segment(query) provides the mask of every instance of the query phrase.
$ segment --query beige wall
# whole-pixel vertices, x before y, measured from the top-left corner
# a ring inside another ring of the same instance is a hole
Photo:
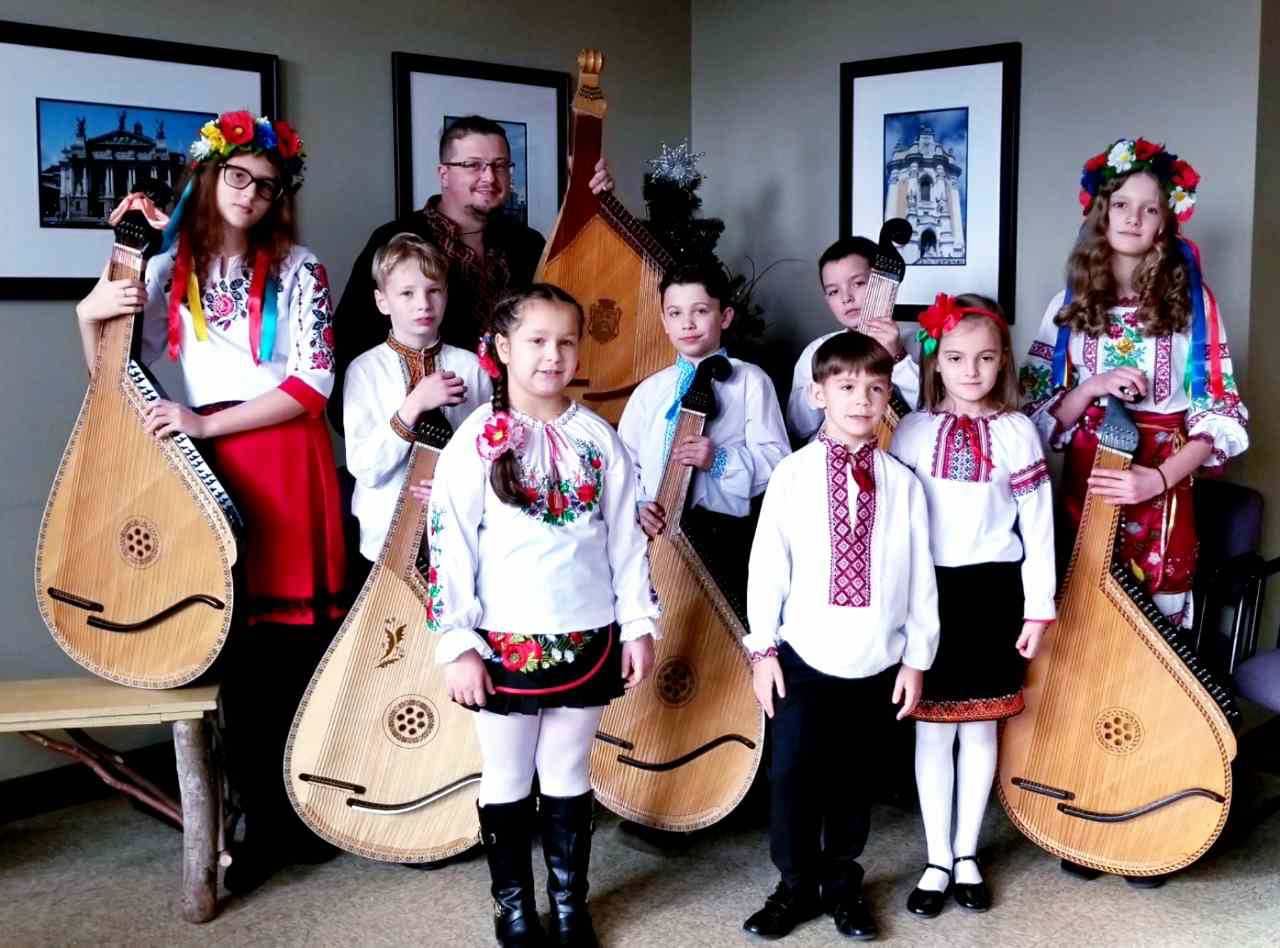
[[[602,48],[608,59],[602,81],[610,102],[605,145],[623,199],[638,211],[644,161],[657,153],[659,141],[677,141],[689,134],[689,2],[636,2],[601,0],[586,4],[559,0],[424,2],[301,0],[287,5],[231,0],[200,7],[125,0],[111,4],[65,0],[37,10],[27,3],[0,0],[0,18],[69,28],[271,52],[282,59],[282,114],[301,131],[310,153],[306,186],[300,195],[301,237],[327,265],[337,295],[342,290],[353,260],[372,229],[393,217],[394,181],[390,52],[394,50],[576,72],[576,53],[582,45]],[[0,678],[52,677],[80,672],[53,643],[36,612],[32,589],[33,542],[50,483],[85,386],[71,303],[0,303],[4,340],[0,351],[0,553]],[[11,735],[0,735],[0,780],[63,762]]]

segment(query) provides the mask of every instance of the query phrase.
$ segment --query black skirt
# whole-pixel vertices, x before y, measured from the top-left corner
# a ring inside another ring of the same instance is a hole
[[[604,706],[624,693],[622,673],[622,645],[617,624],[596,629],[559,635],[527,635],[479,630],[495,651],[485,664],[497,693],[487,696],[484,710],[499,714],[537,714],[541,709],[563,707],[583,708]]]
[[[1024,623],[1024,604],[1020,562],[998,562],[956,567],[935,567],[941,635],[939,647],[933,666],[924,674],[923,697],[913,715],[918,721],[951,722],[998,720],[1016,715],[1025,707],[1021,691],[1027,662],[1014,648]]]

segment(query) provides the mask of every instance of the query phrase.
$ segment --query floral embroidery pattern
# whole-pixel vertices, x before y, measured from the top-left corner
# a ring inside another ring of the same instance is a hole
[[[588,442],[574,439],[575,450],[581,460],[581,472],[572,480],[557,476],[555,480],[548,474],[531,477],[522,471],[522,484],[530,502],[524,511],[536,519],[553,526],[563,526],[591,513],[599,505],[603,479],[603,457],[596,446]]]
[[[228,280],[218,280],[204,292],[202,300],[206,317],[210,325],[222,331],[227,331],[234,321],[247,315],[247,299],[249,280],[246,275]]]
[[[426,611],[427,627],[430,632],[439,632],[444,604],[442,598],[442,588],[438,578],[436,564],[440,562],[442,551],[437,538],[442,531],[442,510],[433,504],[430,513],[428,559],[429,565],[425,575],[427,592]]]
[[[334,367],[332,313],[329,282],[324,266],[318,262],[313,261],[302,264],[314,280],[311,299],[309,303],[313,317],[310,327],[310,348],[311,352],[310,367],[314,369],[328,370]]]
[[[1171,393],[1172,387],[1172,335],[1167,335],[1156,338],[1155,343],[1155,367],[1153,383],[1153,402],[1158,405],[1167,400]]]
[[[500,661],[505,669],[512,672],[527,673],[550,670],[566,664],[572,664],[585,649],[593,637],[593,633],[573,632],[563,635],[525,635],[513,633],[490,632],[486,632],[486,638],[495,651],[495,660]]]
[[[1125,313],[1112,312],[1106,338],[1103,342],[1104,356],[1102,365],[1105,371],[1124,366],[1142,368],[1146,357],[1146,347],[1149,341],[1142,335],[1135,309]]]
[[[507,412],[497,412],[484,426],[482,433],[476,436],[476,444],[479,455],[486,460],[495,461],[503,454],[511,450],[519,451],[525,442],[526,429]]]
[[[1052,395],[1052,388],[1051,369],[1046,365],[1039,365],[1025,364],[1021,369],[1019,378],[1021,386],[1028,400],[1027,410],[1030,411]]]

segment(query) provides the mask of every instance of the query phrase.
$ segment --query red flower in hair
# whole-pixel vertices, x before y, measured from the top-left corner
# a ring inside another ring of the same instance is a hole
[[[1171,181],[1187,190],[1192,190],[1196,188],[1200,180],[1200,176],[1189,163],[1179,158],[1173,165],[1173,173],[1171,177]]]
[[[1087,171],[1095,171],[1100,169],[1106,164],[1107,158],[1107,153],[1103,152],[1089,159],[1085,164],[1084,169]]]
[[[1093,196],[1086,189],[1081,189],[1079,192],[1079,200],[1083,209],[1087,212],[1093,200]]]
[[[1135,158],[1141,161],[1146,161],[1163,150],[1163,146],[1155,144],[1142,138],[1135,140],[1134,150]]]
[[[228,143],[235,145],[248,144],[254,139],[254,121],[252,115],[247,111],[235,111],[224,113],[220,116],[218,122],[221,132]]]
[[[300,139],[291,127],[282,120],[276,120],[273,125],[277,138],[277,148],[282,158],[291,158],[299,154],[302,144]]]
[[[943,334],[952,330],[959,322],[963,315],[959,310],[954,298],[944,293],[936,294],[934,303],[923,311],[917,319],[921,328],[917,331],[917,340],[921,342],[924,354],[929,355],[936,351],[940,339]]]

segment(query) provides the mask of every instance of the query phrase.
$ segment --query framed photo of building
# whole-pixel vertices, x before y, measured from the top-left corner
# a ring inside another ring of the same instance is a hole
[[[0,21],[0,71],[7,77],[0,95],[0,135],[7,144],[0,152],[0,205],[6,209],[0,232],[0,299],[76,299],[91,288],[110,252],[111,238],[107,216],[138,180],[152,176],[175,187],[185,165],[187,149],[202,124],[225,110],[238,109],[277,116],[278,60],[272,55]]]
[[[912,240],[901,250],[908,269],[898,294],[895,319],[911,320],[940,293],[979,292],[997,299],[1012,323],[1015,286],[1016,202],[1021,43],[1004,44],[847,63],[840,67],[840,234],[861,234],[877,239],[882,222],[899,216],[912,223]]]
[[[439,191],[438,144],[442,132],[460,117],[478,115],[497,121],[506,131],[513,163],[511,187],[504,213],[546,235],[551,232],[567,183],[567,129],[570,74],[562,72],[404,53],[392,53],[394,96],[397,212],[401,217],[421,208]]]

